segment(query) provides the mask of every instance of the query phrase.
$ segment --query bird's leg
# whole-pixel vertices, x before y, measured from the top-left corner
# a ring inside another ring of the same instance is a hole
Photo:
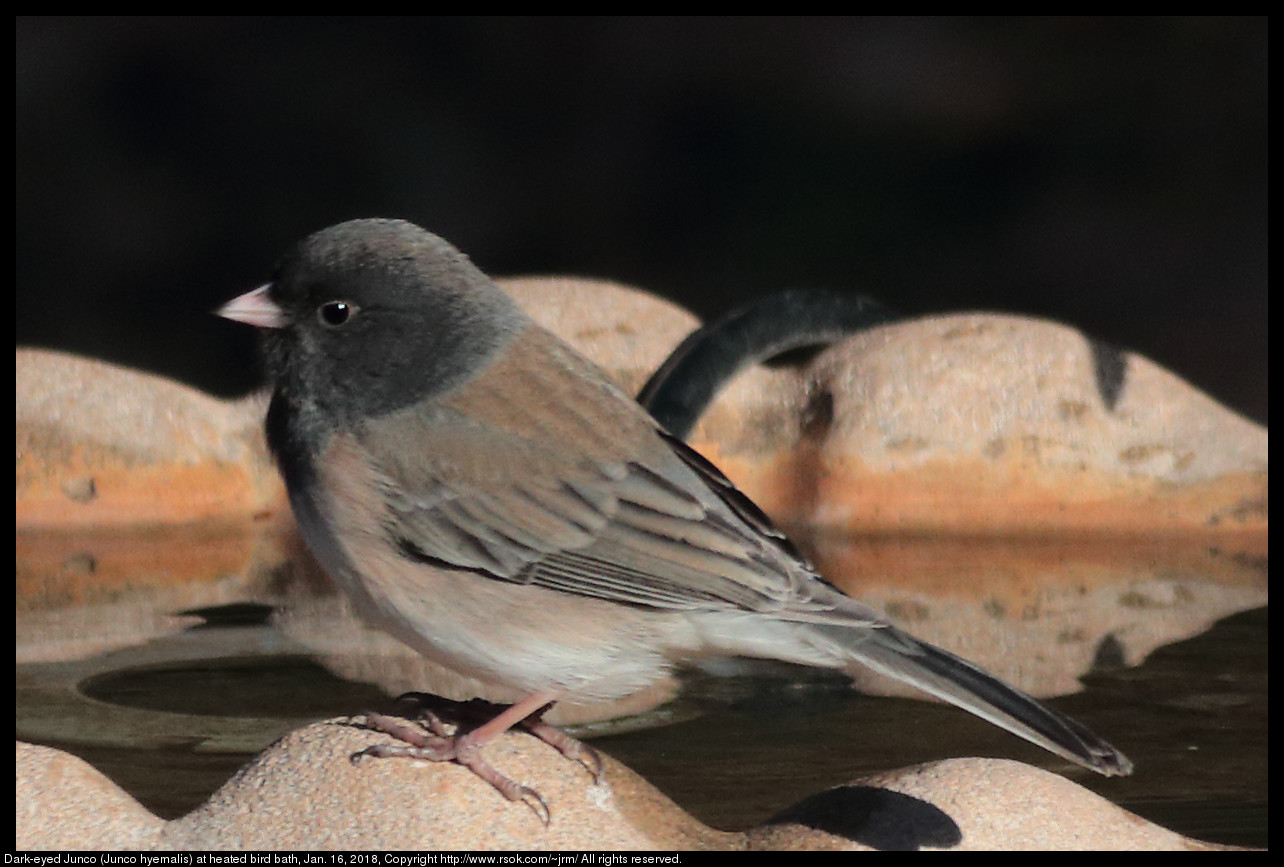
[[[477,699],[459,702],[419,693],[409,693],[399,698],[397,704],[414,703],[423,730],[383,714],[367,713],[366,726],[396,738],[402,744],[378,744],[365,748],[351,757],[354,762],[365,756],[419,758],[432,761],[453,761],[468,768],[510,800],[526,802],[547,825],[549,820],[548,807],[538,792],[515,782],[498,771],[481,754],[481,746],[515,725],[519,725],[566,756],[583,764],[598,782],[601,772],[601,762],[595,751],[543,721],[542,716],[552,704],[557,694],[541,691],[511,706],[497,705]],[[459,722],[452,734],[438,710]],[[480,719],[486,720],[473,728],[466,725]]]
[[[551,701],[519,722],[522,727],[537,738],[556,749],[566,757],[581,763],[593,777],[595,784],[600,783],[603,771],[602,761],[598,753],[590,746],[569,735],[557,728],[543,721],[542,716],[553,706]]]
[[[436,761],[453,761],[469,769],[510,801],[522,801],[530,807],[545,825],[549,825],[550,815],[547,804],[537,791],[514,781],[497,770],[481,755],[479,743],[468,741],[468,734],[444,735],[424,731],[391,717],[368,712],[366,725],[403,742],[399,744],[374,744],[354,754],[350,757],[354,763],[366,756],[381,758],[407,757]]]
[[[527,707],[538,702],[534,696],[518,705],[502,705],[475,698],[464,701],[457,701],[430,694],[410,692],[397,698],[397,705],[411,705],[410,711],[417,712],[419,720],[434,734],[448,736],[444,723],[434,708],[450,715],[462,724],[464,717],[480,722],[474,733],[484,742],[511,726],[517,725],[569,758],[582,764],[594,778],[595,783],[600,783],[603,768],[600,756],[589,746],[544,721],[543,716],[555,702],[548,700],[514,723],[506,713],[510,708]],[[509,720],[503,728],[492,728],[502,724],[499,720]],[[540,698],[547,698],[554,693],[541,693]]]

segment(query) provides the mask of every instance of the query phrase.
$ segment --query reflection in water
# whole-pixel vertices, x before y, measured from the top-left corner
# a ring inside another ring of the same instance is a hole
[[[1177,831],[1213,841],[1266,844],[1266,542],[1217,547],[1168,539],[1102,541],[843,539],[796,536],[819,567],[844,590],[887,613],[916,635],[955,651],[1040,697],[1066,696],[1052,703],[1118,744],[1138,765],[1131,779],[1100,780],[967,715],[872,674],[853,690],[834,674],[776,666],[746,666],[734,680],[694,674],[615,707],[564,711],[563,723],[631,713],[644,728],[619,735],[589,729],[599,746],[632,766],[698,816],[718,828],[745,827],[823,789],[879,770],[949,756],[998,755],[1050,767]],[[78,752],[166,818],[193,808],[251,754],[308,719],[363,711],[384,696],[412,689],[503,700],[507,696],[431,666],[391,639],[360,627],[289,535],[226,529],[147,535],[18,537],[17,737]],[[223,607],[246,601],[272,607],[271,622],[256,622],[269,608]]]

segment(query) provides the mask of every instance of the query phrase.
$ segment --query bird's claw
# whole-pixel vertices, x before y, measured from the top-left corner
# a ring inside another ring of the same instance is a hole
[[[550,825],[551,813],[546,801],[536,790],[516,782],[495,769],[481,754],[480,745],[470,741],[467,734],[449,733],[446,725],[437,714],[425,709],[419,715],[427,732],[391,717],[371,712],[366,714],[365,728],[392,736],[403,743],[397,744],[373,744],[352,754],[349,759],[355,766],[365,757],[386,758],[418,758],[430,761],[452,761],[470,770],[510,801],[521,801],[531,808],[545,826]],[[590,753],[600,772],[600,762],[595,751],[585,748]],[[583,763],[583,758],[570,755]],[[578,740],[566,739],[578,745]]]

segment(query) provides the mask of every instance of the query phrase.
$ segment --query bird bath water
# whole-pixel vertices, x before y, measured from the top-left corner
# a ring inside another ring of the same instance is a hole
[[[873,676],[851,689],[844,677],[784,667],[744,665],[733,679],[698,671],[621,707],[562,714],[577,733],[637,770],[703,822],[724,829],[748,827],[814,792],[884,769],[952,756],[1002,756],[1048,767],[1167,827],[1205,840],[1265,846],[1267,797],[1266,550],[1161,540],[945,540],[823,538],[802,538],[810,555],[835,582],[923,638],[951,649],[1069,713],[1120,746],[1138,766],[1132,778],[1102,779],[965,714]],[[286,529],[258,527],[173,530],[154,534],[23,534],[18,537],[17,737],[79,754],[159,816],[173,818],[197,806],[258,750],[307,721],[377,709],[404,689],[467,696],[477,686],[426,664],[392,640],[358,626]]]

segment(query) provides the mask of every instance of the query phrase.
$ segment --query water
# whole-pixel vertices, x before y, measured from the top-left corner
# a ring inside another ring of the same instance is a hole
[[[1267,641],[1265,544],[1194,541],[853,540],[812,538],[808,552],[846,590],[895,616],[918,636],[949,647],[1039,696],[1078,691],[1049,701],[1118,745],[1138,766],[1132,777],[1108,779],[1088,773],[953,707],[920,700],[880,679],[862,680],[860,693],[840,677],[792,669],[753,671],[731,679],[693,673],[675,696],[614,732],[584,729],[595,745],[632,767],[699,819],[722,830],[749,828],[807,796],[876,771],[960,755],[1013,758],[1063,773],[1133,812],[1193,838],[1240,845],[1267,846]],[[409,689],[467,692],[470,686],[425,666],[394,643],[348,622],[324,581],[283,542],[248,546],[258,552],[245,569],[144,547],[192,544],[178,533],[125,543],[100,536],[18,538],[17,738],[58,747],[82,756],[159,816],[173,819],[198,805],[258,750],[305,722],[384,706],[387,696]]]

